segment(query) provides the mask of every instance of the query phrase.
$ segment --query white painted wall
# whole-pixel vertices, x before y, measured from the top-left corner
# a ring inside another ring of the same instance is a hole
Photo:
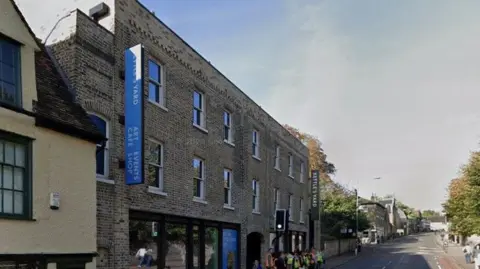
[[[447,231],[448,229],[448,225],[446,223],[438,222],[431,222],[430,225],[430,229],[433,230],[443,230]]]
[[[103,2],[110,7],[110,15],[99,21],[101,25],[113,32],[114,28],[114,22],[115,0],[30,0],[14,0],[25,18],[37,37],[43,40],[51,33],[47,41],[47,44],[52,44],[67,39],[75,30],[75,24],[76,20],[74,10],[79,9],[88,15],[89,9],[102,2]]]

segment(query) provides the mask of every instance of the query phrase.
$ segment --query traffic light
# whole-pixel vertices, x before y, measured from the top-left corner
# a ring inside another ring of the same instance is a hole
[[[158,236],[158,223],[156,222],[152,222],[152,237],[154,237]]]
[[[278,231],[285,231],[286,228],[287,212],[285,209],[277,209],[276,212],[275,230]]]

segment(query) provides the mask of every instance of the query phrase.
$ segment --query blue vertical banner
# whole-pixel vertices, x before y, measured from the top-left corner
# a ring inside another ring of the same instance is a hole
[[[127,185],[144,184],[144,115],[144,107],[143,54],[143,46],[140,44],[129,48],[125,52],[125,100],[124,104],[125,122],[125,180]]]
[[[228,229],[223,229],[223,239],[222,241],[223,247],[222,251],[223,255],[222,269],[238,269],[238,253],[237,248],[238,244],[238,233],[236,230]]]

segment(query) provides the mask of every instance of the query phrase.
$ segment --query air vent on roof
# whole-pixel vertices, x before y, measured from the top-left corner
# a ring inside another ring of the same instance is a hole
[[[101,19],[109,15],[109,13],[110,9],[108,5],[103,2],[95,6],[89,10],[89,16],[93,18],[94,20],[98,22]]]

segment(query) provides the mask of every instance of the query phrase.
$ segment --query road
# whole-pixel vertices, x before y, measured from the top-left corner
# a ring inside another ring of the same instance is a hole
[[[436,243],[435,236],[431,233],[426,234],[419,234],[396,239],[395,241],[375,246],[364,251],[356,259],[336,268],[340,269],[454,269],[461,268],[456,265],[452,258],[446,255],[441,248]]]

